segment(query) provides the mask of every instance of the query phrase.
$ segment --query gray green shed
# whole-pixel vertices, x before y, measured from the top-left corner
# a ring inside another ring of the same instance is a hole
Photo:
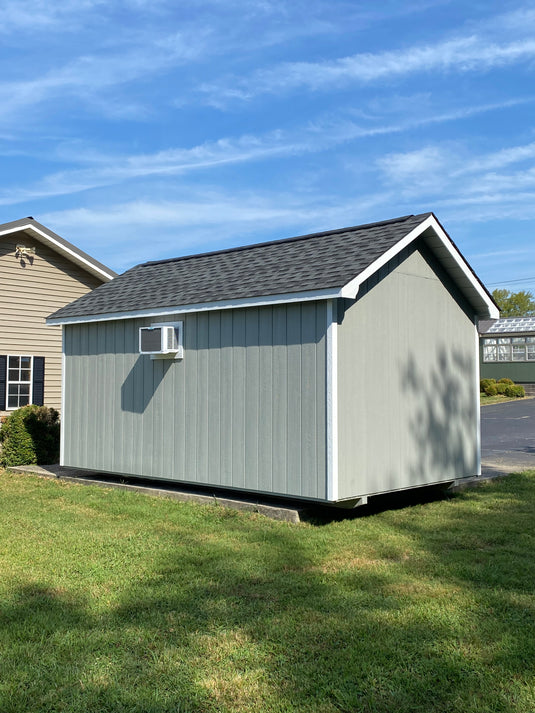
[[[478,319],[498,317],[495,303],[432,213],[343,229],[139,265],[49,316],[48,324],[63,324],[64,358],[62,464],[78,468],[332,503],[358,503],[375,494],[462,479],[480,473]]]

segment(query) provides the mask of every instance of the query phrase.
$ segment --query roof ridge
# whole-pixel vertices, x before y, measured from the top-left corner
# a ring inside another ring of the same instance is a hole
[[[313,233],[292,237],[239,246],[201,253],[198,253],[170,258],[145,262],[136,266],[137,268],[186,260],[243,251],[256,248],[293,242],[347,232],[360,230],[392,224],[404,222],[411,218],[418,217],[412,214],[401,217],[354,226]],[[430,214],[419,214],[426,216]]]

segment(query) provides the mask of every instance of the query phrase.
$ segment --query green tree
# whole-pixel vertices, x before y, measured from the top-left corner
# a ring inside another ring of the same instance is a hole
[[[516,292],[512,292],[506,289],[493,289],[492,296],[500,309],[501,317],[520,317],[535,316],[535,301],[533,293],[529,291],[523,290]]]

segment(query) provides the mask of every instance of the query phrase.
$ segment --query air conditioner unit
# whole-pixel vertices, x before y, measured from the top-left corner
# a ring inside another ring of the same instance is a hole
[[[147,354],[155,357],[160,356],[168,356],[176,358],[182,358],[183,354],[182,339],[182,323],[176,324],[166,324],[152,325],[148,327],[141,327],[139,330],[139,352],[142,354]]]

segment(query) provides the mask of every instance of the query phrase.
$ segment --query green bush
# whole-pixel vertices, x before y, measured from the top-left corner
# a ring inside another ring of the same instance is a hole
[[[509,386],[508,384],[500,382],[499,381],[496,385],[497,393],[501,395],[505,395],[506,391]]]
[[[523,386],[519,385],[506,385],[505,395],[511,398],[520,398],[525,397],[525,390]]]
[[[499,384],[514,385],[514,381],[509,378],[501,378],[497,383]]]
[[[489,383],[484,390],[484,393],[488,396],[495,396],[499,393],[498,392],[496,384],[492,383]]]
[[[491,379],[485,378],[480,380],[480,392],[482,392],[486,393],[486,389],[492,384],[492,385],[496,384],[496,379]]]
[[[59,413],[54,409],[43,406],[28,405],[13,412],[6,418],[0,429],[0,442],[1,446],[0,459],[0,465],[7,467],[20,465],[56,463],[59,459],[60,430],[59,419]]]

